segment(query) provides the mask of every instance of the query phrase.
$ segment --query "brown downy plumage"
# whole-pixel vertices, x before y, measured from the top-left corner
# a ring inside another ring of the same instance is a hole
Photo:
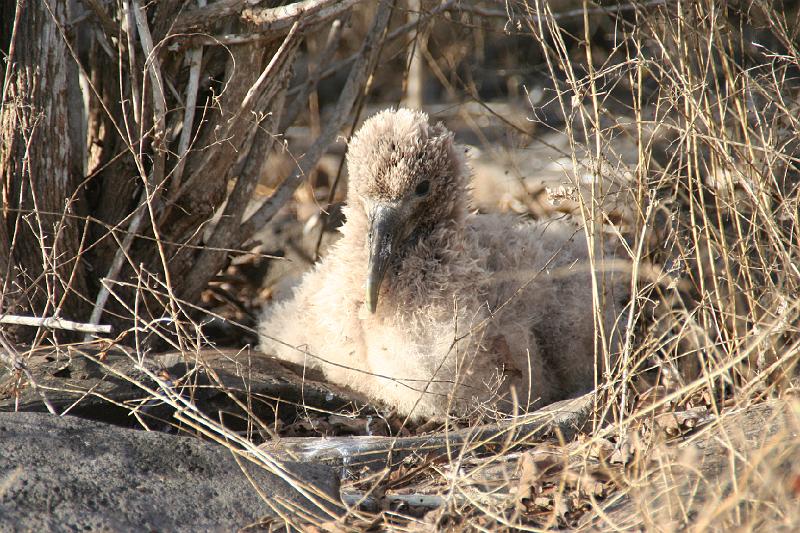
[[[289,361],[321,369],[330,381],[347,386],[415,418],[442,418],[448,414],[471,415],[474,408],[510,411],[535,407],[591,389],[595,374],[595,330],[587,245],[582,230],[564,221],[530,222],[511,216],[472,214],[468,213],[468,169],[451,133],[441,125],[431,126],[425,113],[402,109],[384,111],[368,119],[350,142],[348,160],[350,180],[342,237],[314,269],[306,274],[290,300],[269,306],[260,325],[261,351]],[[606,275],[604,324],[607,335],[612,331],[626,293],[622,277]]]

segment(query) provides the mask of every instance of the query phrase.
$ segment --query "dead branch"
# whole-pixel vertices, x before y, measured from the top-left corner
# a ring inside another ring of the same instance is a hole
[[[318,85],[323,67],[329,64],[332,60],[339,45],[342,34],[343,20],[335,20],[331,25],[328,37],[324,48],[317,63],[309,75],[305,82],[301,84],[299,93],[288,107],[281,120],[278,131],[284,132],[295,120],[301,109],[308,104],[308,97],[312,90]]]
[[[286,454],[304,461],[318,462],[358,470],[364,467],[373,470],[396,466],[407,457],[447,458],[467,450],[477,453],[501,447],[507,443],[521,444],[527,442],[561,438],[568,440],[590,419],[594,406],[594,394],[590,393],[575,399],[556,402],[532,414],[502,422],[427,436],[395,438],[391,437],[346,437],[312,440],[305,438],[286,438],[264,444],[267,449],[278,454]]]
[[[119,29],[117,25],[113,20],[106,12],[99,0],[85,0],[85,4],[94,14],[97,18],[103,30],[107,36],[117,36]]]
[[[405,24],[391,31],[384,40],[385,44],[391,42],[417,28],[421,23],[426,22],[432,17],[446,11],[460,9],[460,4],[456,4],[456,0],[446,0],[446,1],[420,16],[419,19]],[[361,51],[360,51],[344,59],[330,65],[318,74],[317,73],[318,81],[329,77],[345,68],[361,56]],[[293,96],[304,89],[305,82],[297,86],[293,87],[289,90],[288,95]]]
[[[44,405],[48,412],[55,415],[57,412],[47,396],[38,385],[38,381],[23,360],[13,344],[7,339],[4,333],[0,330],[0,355],[9,362],[10,368],[24,375],[37,397]],[[14,404],[15,411],[19,404],[17,398],[14,398]]]
[[[319,382],[274,360],[239,350],[205,350],[195,354],[172,352],[150,355],[142,362],[118,349],[101,350],[91,346],[83,349],[70,349],[68,359],[58,357],[54,349],[45,348],[25,354],[25,361],[13,352],[0,350],[0,358],[6,352],[10,368],[25,369],[27,380],[33,380],[36,389],[24,388],[13,394],[14,375],[0,377],[0,411],[41,411],[46,408],[57,414],[63,414],[66,409],[79,409],[85,417],[100,420],[121,416],[127,417],[129,410],[136,409],[147,395],[130,381],[142,377],[142,370],[136,367],[143,365],[150,371],[167,376],[171,388],[191,398],[195,408],[205,412],[213,419],[218,419],[220,410],[237,419],[251,417],[268,419],[273,417],[278,404],[291,408],[300,407],[311,412],[328,412],[362,399],[335,386]],[[145,410],[147,415],[169,420],[173,411],[159,405]],[[44,406],[41,391],[47,391],[49,406]],[[151,380],[145,380],[146,387],[159,387]],[[5,345],[0,331],[0,349]]]
[[[207,243],[208,248],[204,249],[194,264],[193,271],[204,275],[192,276],[188,279],[183,293],[189,296],[199,294],[207,282],[207,274],[216,272],[221,268],[225,255],[213,249],[224,247],[230,243],[241,242],[240,222],[246,207],[251,198],[259,177],[257,172],[246,175],[240,175],[228,199],[224,212]],[[239,109],[235,118],[230,120],[227,135],[245,135],[246,121],[235,119],[258,109],[266,108],[266,102],[272,102],[277,98],[283,99],[288,79],[286,72],[290,67],[292,59],[301,39],[300,23],[296,22],[290,32],[256,82],[248,92]],[[280,114],[279,106],[272,105],[273,113]],[[213,168],[213,158],[205,168]],[[191,178],[185,182],[187,186],[192,182]]]
[[[12,315],[0,315],[0,323],[18,325],[49,328],[90,333],[110,333],[112,329],[110,325],[100,325],[76,322],[55,317],[32,317]]]
[[[335,108],[326,121],[326,127],[301,161],[299,169],[281,183],[271,197],[262,204],[259,208],[240,228],[240,235],[249,235],[269,221],[293,194],[327,150],[329,145],[333,143],[340,130],[347,120],[354,103],[364,85],[369,73],[374,67],[379,49],[380,40],[388,25],[393,6],[387,2],[381,2],[370,30],[349,75]]]
[[[302,35],[298,30],[299,22],[294,27],[274,55],[270,62],[247,92],[232,117],[226,120],[225,130],[220,137],[227,139],[237,139],[237,145],[241,145],[245,136],[252,125],[246,118],[253,113],[262,111],[264,103],[270,100],[265,95],[274,95],[276,87],[274,75],[282,71],[290,61]],[[170,193],[169,202],[173,202],[180,198],[199,181],[210,175],[217,175],[224,173],[224,169],[229,165],[230,150],[223,150],[217,149],[211,151],[200,166],[201,172],[194,172],[191,177],[178,188]]]
[[[301,20],[307,26],[321,23],[336,17],[348,10],[360,0],[306,0],[279,7],[257,9],[248,7],[248,3],[244,0],[221,0],[205,7],[188,10],[179,16],[171,33],[176,34],[198,31],[208,31],[209,27],[222,17],[230,16],[238,14],[245,20],[260,25],[260,31],[272,34],[277,37],[283,32],[287,32],[296,21]]]
[[[101,285],[90,317],[89,324],[94,325],[98,324],[103,313],[109,296],[109,292],[108,283],[113,283],[116,279],[123,265],[123,261],[127,255],[134,238],[138,232],[146,212],[146,191],[143,189],[140,194],[140,200],[136,210],[133,215],[125,237],[120,245],[115,252],[113,260],[108,272],[105,277],[101,279]],[[88,334],[84,341],[90,340]]]
[[[136,76],[137,70],[135,46],[136,26],[135,19],[130,2],[130,0],[122,0],[122,7],[126,33],[129,70],[131,81],[130,85],[132,96],[132,102],[134,122],[133,129],[138,137],[139,133],[139,128],[142,123],[141,108],[141,102],[139,94],[138,82]],[[128,132],[127,141],[130,146],[134,145],[130,131],[128,127],[127,134]]]
[[[615,14],[640,9],[646,9],[659,6],[666,4],[666,0],[651,0],[644,2],[634,2],[615,5],[601,6],[589,8],[584,7],[562,11],[554,11],[551,16],[549,13],[546,17],[551,17],[555,20],[564,20],[572,18],[578,18],[588,15]],[[459,6],[460,11],[472,13],[480,17],[505,19],[511,21],[515,19],[513,11],[509,11],[504,9],[493,9],[475,5],[470,5],[465,3]],[[534,22],[538,22],[540,15],[533,13],[525,13],[525,18]]]
[[[219,18],[233,15],[241,12],[247,4],[246,0],[220,0],[209,5],[186,10],[178,18],[173,27],[173,33],[183,33],[193,31],[202,30],[207,24],[216,22]]]
[[[242,11],[242,18],[254,24],[259,25],[262,31],[276,32],[285,31],[294,21],[304,19],[305,24],[314,24],[335,18],[361,0],[305,0],[284,6],[269,8],[248,8]]]
[[[186,89],[186,93],[183,124],[178,146],[178,154],[179,160],[173,172],[172,181],[172,188],[176,189],[179,187],[185,166],[189,145],[193,130],[193,124],[199,86],[200,72],[203,55],[203,50],[202,46],[198,46],[189,50],[188,57],[190,68],[189,80]],[[203,8],[206,4],[206,0],[197,0],[199,6]]]
[[[154,160],[151,178],[151,184],[155,186],[156,190],[162,186],[165,174],[166,160],[165,138],[166,132],[166,100],[160,62],[154,48],[153,40],[148,26],[146,12],[140,5],[138,0],[132,0],[132,9],[139,33],[141,44],[145,54],[145,66],[151,81],[153,109],[154,116],[153,121],[154,127],[153,138]]]

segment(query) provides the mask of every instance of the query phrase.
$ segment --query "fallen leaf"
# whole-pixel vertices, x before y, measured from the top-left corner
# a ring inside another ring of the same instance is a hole
[[[705,406],[699,406],[688,410],[675,412],[663,413],[655,417],[656,425],[669,435],[673,437],[683,435],[688,433],[695,428],[711,419],[711,416]]]

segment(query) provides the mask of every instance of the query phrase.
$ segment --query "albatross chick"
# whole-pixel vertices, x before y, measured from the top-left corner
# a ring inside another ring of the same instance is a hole
[[[352,388],[416,418],[441,418],[449,414],[470,415],[476,407],[507,412],[536,407],[589,390],[594,383],[596,339],[588,249],[582,229],[563,221],[529,222],[510,215],[470,214],[467,187],[470,173],[450,131],[440,124],[431,126],[425,113],[403,109],[384,111],[367,120],[350,142],[348,151],[349,187],[342,237],[295,289],[292,299],[268,306],[259,328],[261,350],[286,361],[321,369],[329,381]],[[600,288],[606,334],[613,330],[616,305],[626,296],[621,280],[607,280]]]

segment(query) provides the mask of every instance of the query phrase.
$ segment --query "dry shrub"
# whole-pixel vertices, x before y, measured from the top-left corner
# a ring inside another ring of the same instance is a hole
[[[423,461],[393,473],[355,480],[353,486],[366,491],[428,491],[433,511],[410,518],[407,505],[400,511],[352,512],[341,528],[392,527],[453,530],[576,527],[670,530],[677,528],[763,530],[800,528],[797,506],[800,478],[792,459],[800,448],[795,401],[800,283],[798,229],[800,60],[797,3],[654,1],[604,6],[587,2],[505,1],[455,7],[445,22],[441,17],[427,34],[426,60],[441,86],[442,99],[468,101],[492,112],[463,65],[475,59],[459,39],[466,33],[480,43],[504,32],[520,44],[519,55],[504,56],[502,68],[521,72],[507,79],[506,99],[522,98],[528,120],[500,121],[516,135],[528,139],[550,134],[563,138],[571,182],[554,206],[542,206],[541,188],[520,203],[535,215],[561,210],[583,217],[590,240],[622,236],[631,261],[633,299],[618,321],[620,346],[610,342],[615,332],[600,332],[607,340],[597,357],[617,362],[600,383],[594,428],[573,441],[531,448],[530,442],[507,442],[492,454],[454,455],[446,464]],[[153,373],[158,390],[139,384],[154,398],[176,408],[178,422],[272,470],[282,472],[279,462],[246,439],[197,411],[180,393]],[[188,304],[177,300],[166,283],[141,268],[131,292],[149,291],[169,312],[178,341],[168,340],[187,354],[201,349],[204,340]],[[406,83],[378,70],[373,81],[381,106],[395,103]],[[158,322],[141,319],[130,302],[119,302],[115,309],[136,323],[130,335],[157,329]],[[320,115],[315,110],[298,120],[318,130]],[[386,48],[391,57],[406,54],[410,40]],[[700,461],[703,450],[715,450],[717,470]],[[530,77],[545,80],[535,92],[524,81]],[[492,67],[492,58],[477,54],[482,69]],[[595,268],[598,286],[603,282],[603,264]],[[144,353],[132,353],[132,359],[141,363]],[[324,44],[309,44],[309,55]]]
[[[574,176],[580,176],[588,170],[595,178],[588,187],[576,182],[576,198],[590,234],[599,237],[610,222],[626,237],[632,261],[634,296],[624,318],[629,326],[615,371],[607,382],[603,408],[620,442],[630,439],[631,429],[661,413],[681,413],[700,408],[726,421],[727,411],[793,393],[796,386],[800,276],[798,269],[798,97],[800,91],[796,4],[756,2],[653,2],[634,5],[603,20],[612,46],[598,51],[589,22],[601,9],[587,10],[582,34],[569,34],[559,25],[546,2],[514,2],[518,25],[526,25],[545,53],[549,75],[557,81],[552,96],[562,107],[565,134],[573,140]],[[690,468],[703,475],[698,459],[665,454],[663,446],[641,444],[636,462],[647,475],[633,475],[622,484],[641,494],[654,478],[661,478],[673,505],[640,505],[634,524],[658,530],[695,526],[701,529],[758,529],[799,524],[791,508],[798,493],[786,485],[785,463],[800,443],[791,422],[763,421],[763,433],[779,430],[774,438],[754,444],[740,437],[726,435],[720,453],[729,458],[731,482],[721,489],[713,478],[684,491],[674,470]],[[604,189],[610,169],[628,208],[614,221]],[[636,154],[618,152],[624,141],[633,142]],[[574,40],[582,45],[581,53],[574,53]]]

